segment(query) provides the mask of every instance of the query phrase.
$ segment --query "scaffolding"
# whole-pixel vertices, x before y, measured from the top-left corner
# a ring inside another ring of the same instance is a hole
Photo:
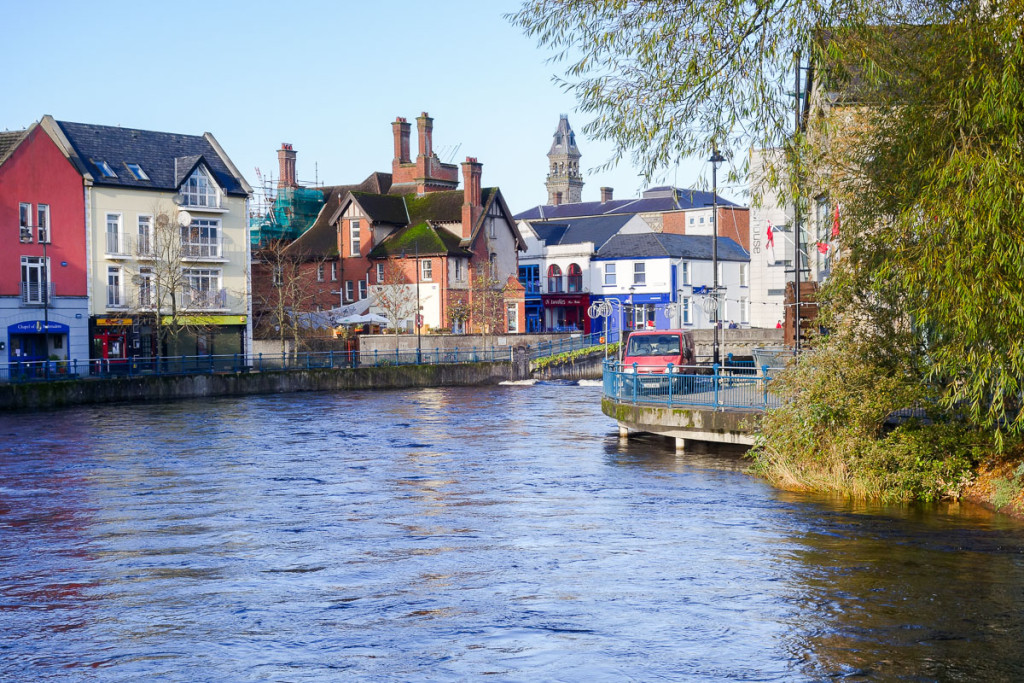
[[[274,194],[269,188],[263,188],[262,196],[256,203],[257,208],[250,217],[251,245],[258,248],[274,240],[283,240],[290,241],[296,239],[312,226],[325,202],[323,193],[320,189],[300,187],[279,188]]]

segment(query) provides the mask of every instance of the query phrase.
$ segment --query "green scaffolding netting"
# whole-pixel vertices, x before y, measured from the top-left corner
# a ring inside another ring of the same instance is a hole
[[[274,240],[295,240],[313,225],[324,202],[323,192],[313,188],[281,188],[278,192],[271,210],[267,215],[253,217],[250,224],[252,245],[258,247]]]

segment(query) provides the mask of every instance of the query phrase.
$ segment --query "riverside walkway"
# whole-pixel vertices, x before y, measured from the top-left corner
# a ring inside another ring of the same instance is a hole
[[[699,371],[709,374],[690,374],[699,368],[672,368],[665,374],[646,373],[640,368],[607,362],[603,371],[602,411],[617,421],[620,437],[627,438],[631,432],[652,433],[675,439],[677,450],[685,450],[687,441],[704,441],[749,445],[753,444],[753,433],[760,416],[765,409],[778,406],[780,400],[768,390],[775,369],[765,366],[741,365],[700,367]]]

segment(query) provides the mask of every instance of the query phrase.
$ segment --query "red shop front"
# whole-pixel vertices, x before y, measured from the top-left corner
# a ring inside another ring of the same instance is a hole
[[[591,322],[587,314],[590,301],[589,294],[546,294],[541,296],[541,300],[544,310],[543,317],[546,331],[563,332],[570,331],[579,331],[585,333],[589,333],[591,329]]]

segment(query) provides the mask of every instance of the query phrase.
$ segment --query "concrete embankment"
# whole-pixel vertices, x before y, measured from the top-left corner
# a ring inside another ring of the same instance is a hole
[[[39,409],[102,403],[173,400],[206,397],[221,397],[311,391],[332,391],[426,387],[487,385],[511,379],[523,379],[526,375],[525,364],[517,370],[511,362],[384,366],[347,369],[317,369],[270,372],[177,376],[151,376],[105,379],[87,379],[0,385],[0,410]]]

